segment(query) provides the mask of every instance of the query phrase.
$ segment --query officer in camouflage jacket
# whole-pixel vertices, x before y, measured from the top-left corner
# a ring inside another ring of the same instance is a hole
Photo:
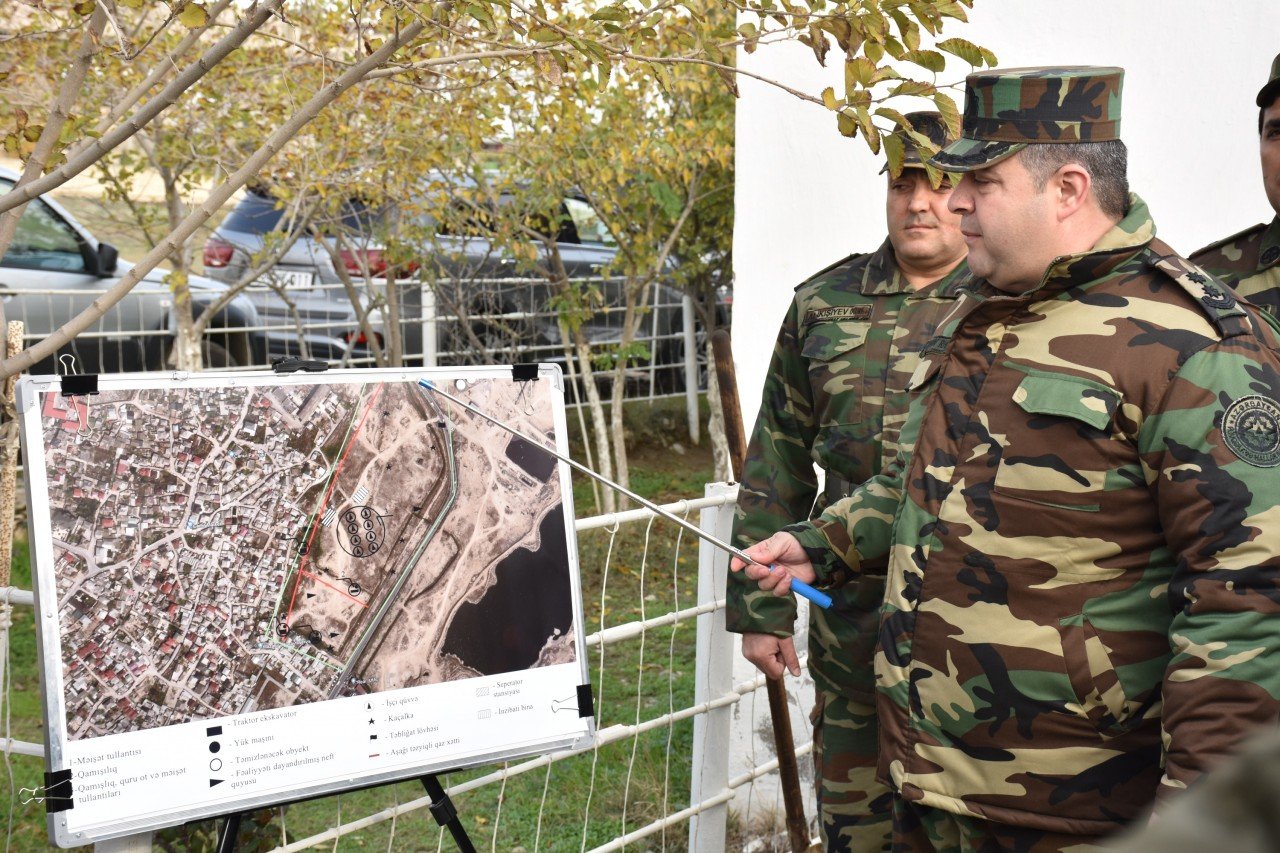
[[[801,284],[782,324],[769,369],[739,492],[735,542],[751,545],[798,518],[814,515],[881,470],[897,453],[897,438],[910,403],[906,385],[916,366],[920,347],[935,334],[938,321],[954,306],[962,286],[969,281],[958,217],[946,209],[951,183],[932,187],[915,146],[904,136],[904,169],[888,178],[887,217],[890,235],[875,253],[847,257]],[[813,714],[817,791],[822,830],[829,851],[880,850],[889,846],[891,791],[875,779],[877,744],[872,653],[884,587],[882,560],[874,573],[835,595],[841,618],[810,609],[809,662],[817,693]],[[738,574],[728,576],[728,630],[743,633],[743,653],[773,679],[782,676],[784,665],[799,673],[792,638],[796,605],[761,591]],[[906,118],[938,147],[949,141],[939,114],[919,111]],[[819,494],[814,463],[825,471],[825,488]]]
[[[1269,202],[1278,215],[1268,224],[1260,224],[1210,245],[1191,256],[1192,261],[1232,286],[1237,294],[1266,309],[1274,315],[1280,316],[1280,54],[1272,62],[1269,80],[1259,92],[1256,100],[1259,110],[1260,155],[1264,187]]]
[[[932,160],[941,168],[968,173],[953,193],[951,207],[962,214],[973,273],[986,279],[926,347],[910,386],[918,391],[900,442],[913,450],[814,522],[797,524],[750,549],[752,558],[787,570],[745,569],[763,588],[785,596],[791,577],[836,586],[858,575],[863,561],[890,555],[888,582],[875,660],[881,728],[880,776],[894,786],[894,841],[899,849],[1080,849],[1141,816],[1156,798],[1185,789],[1259,728],[1275,727],[1280,711],[1280,462],[1280,341],[1262,314],[1154,238],[1154,225],[1141,199],[1128,195],[1119,129],[1121,69],[1055,68],[982,72],[968,77],[963,137]]]

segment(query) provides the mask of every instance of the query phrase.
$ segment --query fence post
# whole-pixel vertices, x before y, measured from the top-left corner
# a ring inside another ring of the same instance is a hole
[[[690,804],[697,804],[726,790],[729,777],[729,752],[733,707],[728,705],[696,717],[694,723]],[[725,630],[725,610],[721,607],[697,617],[695,684],[695,705],[724,695],[733,688],[733,661],[736,636]],[[725,551],[700,541],[699,551],[698,605],[721,601],[726,581],[728,557]],[[690,823],[690,851],[724,851],[729,806],[726,802],[694,815]],[[734,502],[701,510],[699,526],[722,541],[727,541],[732,532]],[[705,489],[705,497],[715,497],[736,492],[736,485],[709,483]]]
[[[422,343],[424,366],[429,367],[438,367],[438,326],[436,314],[436,300],[433,287],[430,282],[420,281],[421,296]]]
[[[699,355],[695,327],[695,312],[692,297],[686,293],[682,298],[684,373],[688,427],[692,443],[696,445],[700,443],[698,360]]]

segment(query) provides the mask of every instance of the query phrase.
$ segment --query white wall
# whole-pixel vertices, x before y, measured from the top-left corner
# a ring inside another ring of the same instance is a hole
[[[976,0],[968,24],[951,24],[942,37],[962,36],[994,51],[1004,67],[1057,64],[1119,65],[1125,68],[1122,135],[1130,149],[1130,186],[1148,202],[1162,238],[1182,254],[1272,216],[1260,183],[1254,99],[1280,46],[1280,0],[1235,0],[1226,4],[1197,0]],[[741,77],[736,123],[735,299],[732,330],[741,401],[749,429],[758,408],[761,384],[777,328],[796,283],[847,253],[873,250],[884,239],[884,178],[877,174],[880,164],[860,139],[845,139],[836,132],[834,114],[767,85]],[[842,93],[842,69],[837,48],[828,55],[829,69],[821,69],[807,47],[783,43],[738,56],[741,67],[816,95],[829,84]],[[954,59],[938,82],[962,81],[969,66]],[[963,106],[962,90],[953,96]]]

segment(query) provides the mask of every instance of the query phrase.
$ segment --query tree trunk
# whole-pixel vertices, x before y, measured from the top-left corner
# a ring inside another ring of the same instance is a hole
[[[728,482],[733,480],[730,452],[725,430],[725,414],[718,386],[717,371],[713,369],[714,357],[709,335],[704,347],[708,366],[707,395],[710,413],[707,431],[711,444],[714,466],[714,477],[717,481]]]
[[[203,368],[201,336],[195,329],[194,309],[189,280],[189,270],[185,240],[176,244],[168,257],[174,267],[167,278],[174,302],[173,311],[176,323],[176,334],[170,359],[178,371],[197,372]],[[171,229],[175,229],[187,215],[186,207],[180,196],[175,177],[169,169],[158,168],[163,181],[168,216]]]
[[[597,472],[607,479],[614,480],[610,449],[609,432],[604,415],[602,401],[595,381],[591,358],[590,344],[579,327],[573,331],[573,339],[583,383],[588,400],[596,446],[596,457],[599,461],[599,468]],[[607,513],[616,512],[619,498],[613,489],[605,488],[602,495],[602,512]]]

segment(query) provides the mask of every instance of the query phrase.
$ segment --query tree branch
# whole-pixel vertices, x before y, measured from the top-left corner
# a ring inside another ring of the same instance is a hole
[[[125,123],[96,140],[56,170],[28,183],[20,181],[14,188],[0,198],[0,213],[7,211],[63,184],[86,169],[107,153],[134,135],[170,106],[185,92],[264,24],[284,0],[264,0],[263,5],[243,20],[225,37],[201,56]]]
[[[233,194],[255,176],[272,157],[325,107],[365,77],[369,72],[385,63],[390,56],[421,33],[425,26],[421,20],[407,26],[373,53],[328,85],[321,89],[292,117],[274,132],[248,159],[243,166],[212,191],[202,204],[192,211],[169,236],[149,252],[114,286],[73,319],[29,349],[0,363],[0,379],[27,369],[43,359],[51,356],[99,318],[133,289],[140,280],[215,213]]]
[[[17,185],[33,181],[42,173],[49,157],[53,152],[73,105],[82,91],[89,67],[100,46],[100,40],[108,18],[100,2],[94,9],[74,59],[63,80],[44,127],[24,168]],[[0,215],[0,259],[7,253],[26,204],[19,204]]]

